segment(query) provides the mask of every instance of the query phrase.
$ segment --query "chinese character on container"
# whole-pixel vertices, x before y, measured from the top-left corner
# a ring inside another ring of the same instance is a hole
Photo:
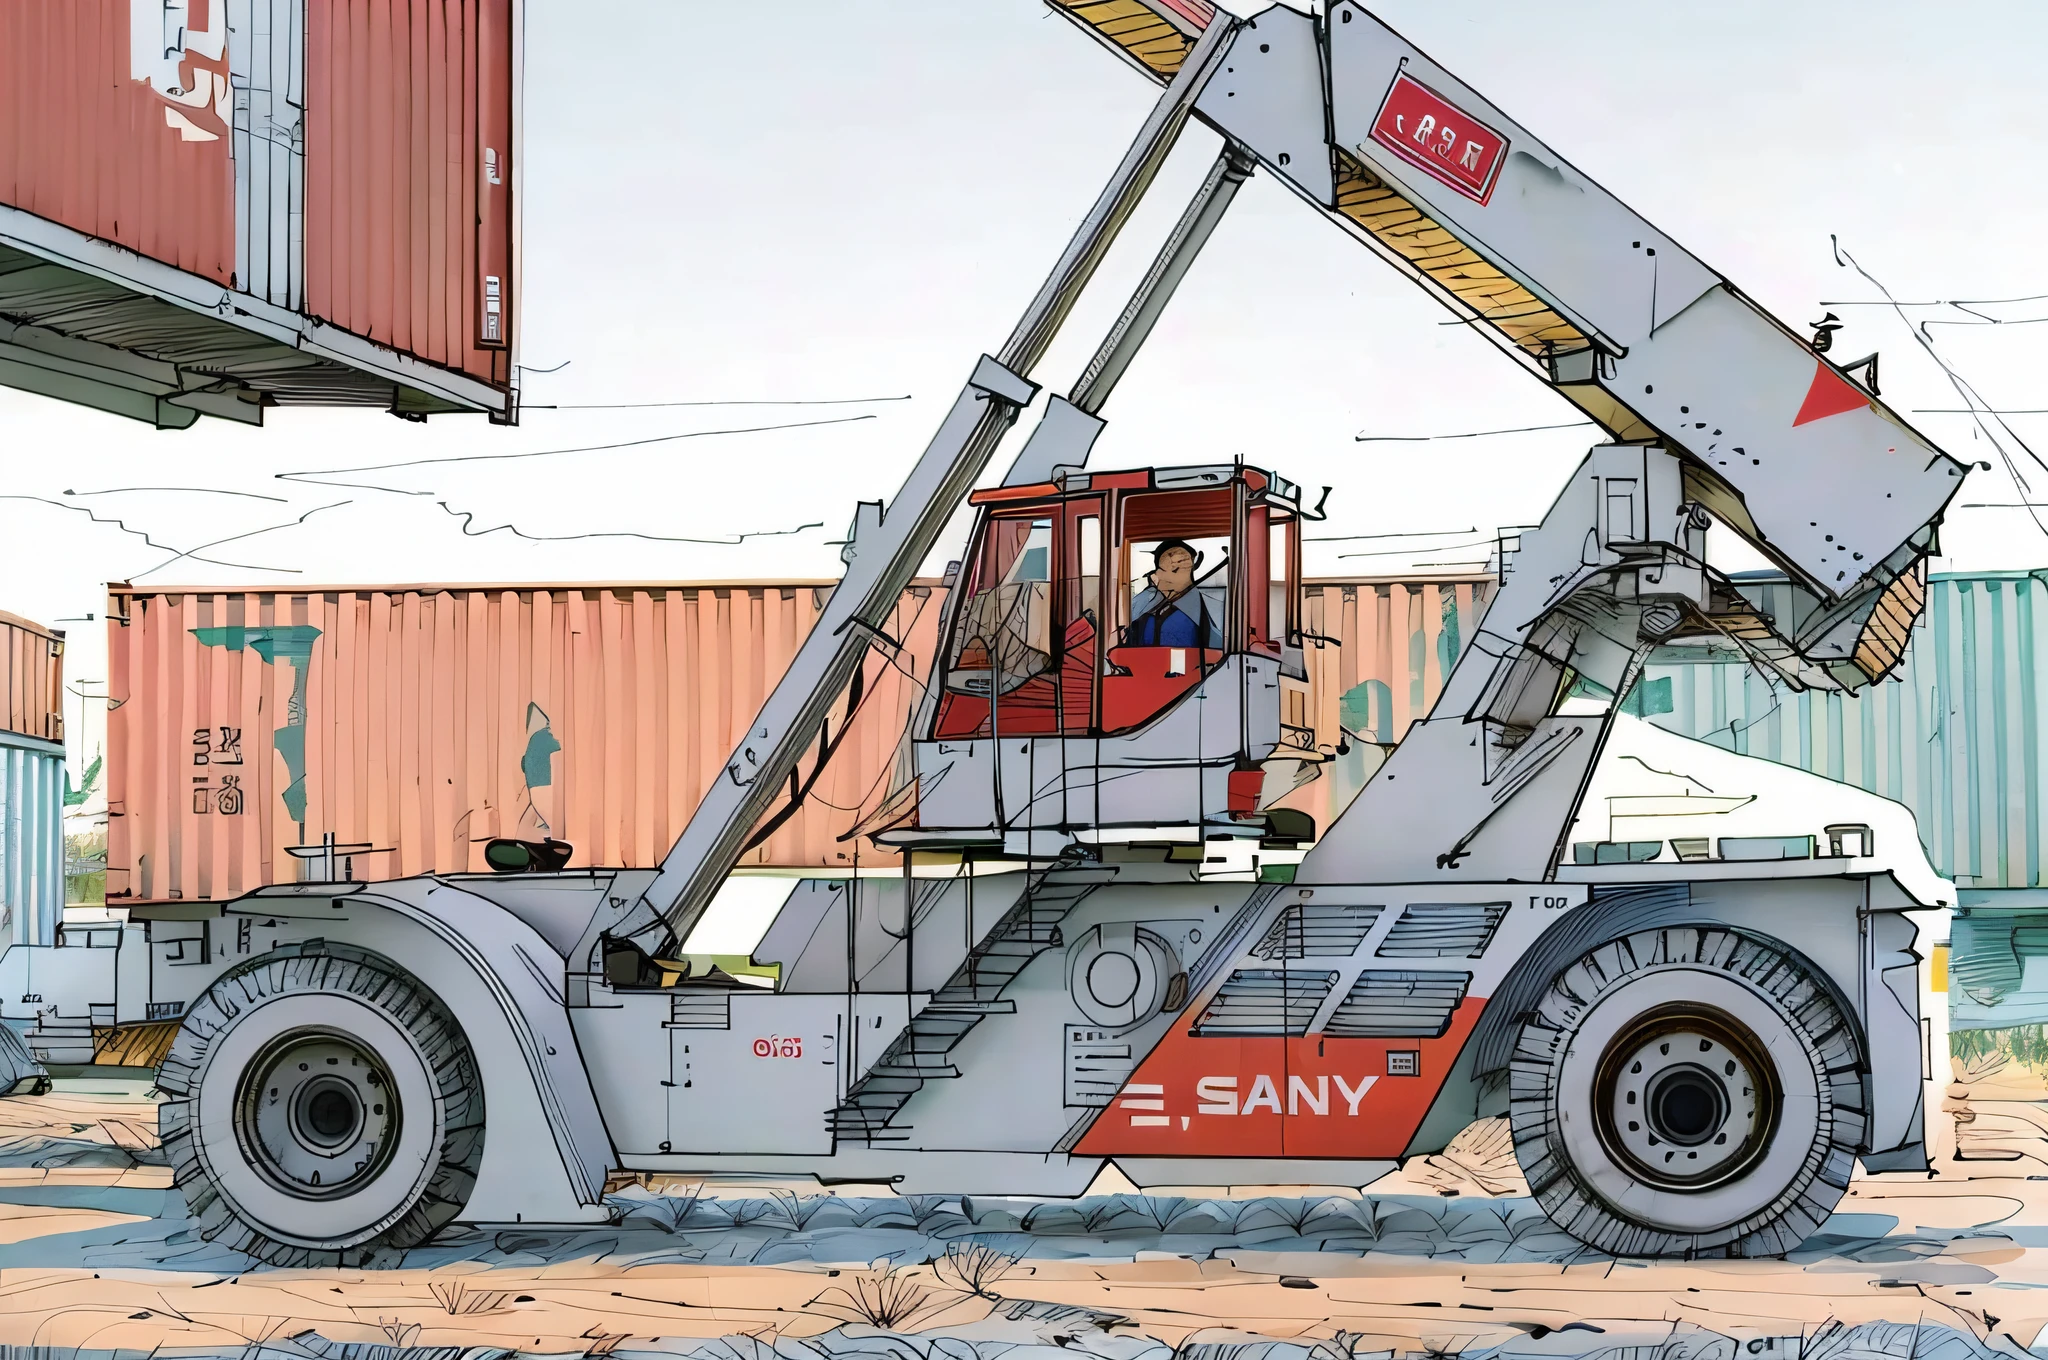
[[[225,816],[238,816],[243,814],[244,807],[243,792],[238,774],[221,775],[218,786],[210,784],[207,776],[193,776],[192,811],[200,816],[215,813]]]
[[[194,729],[192,740],[194,751],[192,763],[196,766],[209,765],[239,766],[244,764],[241,750],[242,728],[223,725],[216,729],[205,727]]]

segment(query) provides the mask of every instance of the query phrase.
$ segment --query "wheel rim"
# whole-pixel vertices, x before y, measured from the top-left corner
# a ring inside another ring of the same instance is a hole
[[[1594,1126],[1607,1152],[1645,1185],[1661,1189],[1698,1192],[1740,1177],[1757,1164],[1770,1148],[1782,1103],[1775,1066],[1754,1034],[1735,1017],[1710,1006],[1678,1003],[1645,1012],[1607,1043],[1596,1070],[1593,1093]]]
[[[299,1199],[331,1199],[349,1195],[381,1174],[398,1142],[403,1120],[397,1088],[373,1053],[356,1038],[338,1031],[306,1027],[277,1036],[244,1070],[234,1104],[234,1133],[248,1164],[276,1189]]]

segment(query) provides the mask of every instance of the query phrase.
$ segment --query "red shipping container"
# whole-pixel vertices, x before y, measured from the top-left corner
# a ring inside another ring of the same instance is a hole
[[[286,591],[182,592],[114,587],[109,604],[109,900],[221,899],[299,876],[292,846],[367,845],[349,861],[357,879],[485,869],[481,847],[494,836],[553,836],[575,846],[573,865],[655,866],[664,856],[818,616],[832,582],[345,587]],[[1306,631],[1337,642],[1307,650],[1322,726],[1339,721],[1372,740],[1396,740],[1429,706],[1488,597],[1488,577],[1419,581],[1321,581],[1306,586]],[[837,871],[890,865],[891,858],[851,832],[892,789],[900,741],[929,677],[945,589],[922,581],[906,592],[886,630],[906,646],[894,662],[870,654],[864,702],[829,762],[800,809],[746,856],[743,865]],[[1336,768],[1286,800],[1326,823],[1358,787]]]
[[[256,423],[267,404],[374,405],[412,416],[466,410],[513,418],[519,3],[505,0],[0,0],[0,316],[0,382],[180,428],[205,413]]]

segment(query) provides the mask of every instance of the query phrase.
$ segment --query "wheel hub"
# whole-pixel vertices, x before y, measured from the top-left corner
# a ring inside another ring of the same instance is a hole
[[[324,1030],[298,1030],[276,1038],[246,1069],[236,1103],[236,1136],[250,1165],[276,1188],[299,1198],[324,1199],[347,1195],[381,1171],[397,1139],[401,1116],[396,1090],[374,1055],[348,1035]]]
[[[1750,1031],[1732,1017],[1711,1008],[1682,1004],[1647,1012],[1608,1043],[1595,1078],[1594,1118],[1600,1139],[1610,1153],[1644,1184],[1665,1189],[1697,1191],[1742,1175],[1768,1149],[1779,1106],[1775,1069]]]

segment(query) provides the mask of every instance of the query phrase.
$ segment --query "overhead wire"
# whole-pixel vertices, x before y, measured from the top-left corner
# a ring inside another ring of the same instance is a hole
[[[809,421],[787,422],[770,425],[683,432],[601,444],[508,453],[469,454],[402,460],[380,464],[299,470],[273,474],[277,479],[302,481],[318,477],[414,467],[476,462],[510,461],[616,450],[691,439],[847,424],[876,419],[872,413]]]
[[[190,552],[182,553],[130,578],[131,582],[148,576],[186,558],[194,557],[197,552],[229,543],[301,525],[315,514],[352,504],[352,499],[312,508],[291,521],[264,527],[225,537],[200,546]],[[288,568],[282,570],[301,575],[300,569]]]
[[[1371,435],[1362,433],[1354,436],[1354,442],[1422,442],[1465,439],[1531,432],[1583,427],[1595,424],[1591,419],[1565,422],[1465,432],[1423,435]]]
[[[141,487],[119,487],[80,492],[68,488],[59,493],[67,497],[80,498],[125,494],[158,493],[183,493],[213,495],[261,500],[283,504],[289,504],[288,498],[217,488],[170,486],[145,486]]]
[[[160,551],[176,554],[175,560],[182,558],[240,570],[288,572],[295,569],[269,567],[198,556],[202,548],[187,552],[157,541],[148,531],[133,527],[120,517],[101,516],[90,508],[31,494],[0,494],[0,500],[27,501],[87,515],[93,522],[112,526],[127,534],[141,538],[148,546]]]
[[[861,398],[829,399],[684,400],[647,402],[522,404],[521,411],[548,410],[607,410],[718,407],[791,406],[836,406],[910,401],[911,395]]]
[[[2030,517],[2044,537],[2048,537],[2048,525],[2028,499],[2031,485],[2015,459],[1987,422],[1986,416],[2041,469],[2048,470],[2048,464],[1936,350],[1931,336],[1907,317],[1904,304],[1899,303],[1888,288],[1865,268],[1841,245],[1837,234],[1831,232],[1830,239],[1838,266],[1851,268],[1878,290],[1927,355],[1940,369],[1966,405],[1978,430],[1997,452],[2020,491]]]
[[[534,542],[558,542],[600,538],[633,538],[647,541],[722,546],[736,546],[752,538],[792,536],[823,527],[823,522],[811,522],[792,528],[744,532],[719,538],[709,538],[657,535],[634,531],[597,531],[560,535],[543,535],[529,533],[508,522],[483,529],[471,528],[478,512],[456,509],[443,500],[436,505],[446,513],[463,521],[461,532],[466,537],[481,537],[500,532],[508,532],[521,539]]]
[[[473,462],[505,461],[609,451],[688,439],[842,425],[875,419],[873,414],[714,430],[694,431],[602,444],[510,453],[453,455],[370,465],[316,469],[274,474],[275,478],[337,489],[362,489],[403,496],[435,497],[434,489],[399,488],[381,484],[327,480],[343,474]],[[482,529],[473,527],[479,512],[462,509],[438,499],[436,505],[450,516],[461,520],[461,534],[472,539],[503,531],[530,542],[561,542],[608,538],[718,546],[736,546],[751,538],[796,535],[824,525],[813,521],[793,528],[753,531],[713,538],[654,534],[636,531],[596,531],[556,535],[530,533],[510,521]]]
[[[1304,536],[1303,542],[1338,542],[1400,538],[1409,539],[1416,538],[1449,537],[1477,532],[1476,525],[1459,530],[1396,532],[1323,536]]]

